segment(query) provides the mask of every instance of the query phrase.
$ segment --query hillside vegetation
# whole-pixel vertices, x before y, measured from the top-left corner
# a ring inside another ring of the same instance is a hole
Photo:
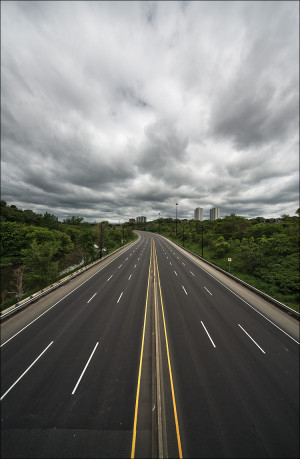
[[[171,218],[157,220],[146,223],[127,223],[121,226],[111,225],[107,222],[95,225],[84,222],[83,218],[74,216],[61,222],[53,215],[46,213],[42,215],[28,210],[20,210],[1,201],[1,266],[12,264],[15,268],[10,292],[1,290],[1,309],[21,298],[48,285],[58,279],[58,259],[74,250],[79,251],[86,264],[136,238],[132,230],[137,229],[155,232],[163,235],[250,284],[299,312],[299,208],[296,216],[283,215],[279,221],[266,220],[261,217],[249,219],[233,214],[214,221],[175,220]],[[9,292],[14,298],[7,299]]]
[[[58,261],[63,257],[73,251],[79,253],[85,265],[129,242],[137,237],[133,232],[131,227],[125,224],[121,226],[110,225],[107,221],[94,225],[84,222],[82,217],[73,216],[60,223],[57,217],[48,213],[43,214],[37,214],[30,210],[21,210],[14,205],[8,206],[5,201],[1,201],[1,246],[1,268],[8,266],[13,266],[14,270],[9,290],[1,288],[1,309],[5,308],[22,298],[51,284],[60,278],[58,266]]]
[[[287,305],[299,312],[299,216],[282,216],[279,221],[267,220],[261,217],[255,218],[250,220],[243,217],[232,214],[222,219],[211,221],[177,220],[177,237],[176,233],[176,221],[172,219],[160,219],[146,224],[147,229],[161,234],[199,255],[211,262]],[[141,224],[141,229],[145,229],[145,225]],[[227,259],[231,257],[231,263]]]

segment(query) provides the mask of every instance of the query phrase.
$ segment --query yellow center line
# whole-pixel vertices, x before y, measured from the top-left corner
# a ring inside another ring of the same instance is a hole
[[[171,366],[170,359],[168,342],[167,335],[165,319],[163,303],[162,296],[160,280],[156,251],[155,242],[154,243],[154,250],[156,263],[156,267],[158,276],[158,280],[160,292],[160,296],[161,302],[162,312],[164,327],[167,354],[169,370],[170,380],[171,390],[172,394],[173,406],[175,422],[177,439],[179,456],[182,459],[182,451],[180,435],[176,405],[175,396]]]
[[[149,289],[150,281],[150,273],[152,262],[153,244],[153,240],[151,237],[151,250],[149,266],[148,282],[146,300],[144,320],[143,331],[140,359],[138,379],[136,398],[135,411],[134,422],[133,433],[131,453],[131,458],[133,459],[135,455],[136,437],[136,431],[138,411],[140,385],[142,366],[143,355],[144,343],[145,332],[147,312],[148,300]]]

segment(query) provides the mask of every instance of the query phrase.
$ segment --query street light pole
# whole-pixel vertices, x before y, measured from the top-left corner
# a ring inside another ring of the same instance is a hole
[[[160,211],[159,213],[159,235],[160,233]]]
[[[178,203],[176,203],[176,238],[177,236],[177,209]]]
[[[202,224],[202,259],[203,257],[203,222]]]
[[[100,260],[102,257],[103,243],[103,239],[102,224],[103,223],[102,221],[100,226],[101,226],[100,242]]]

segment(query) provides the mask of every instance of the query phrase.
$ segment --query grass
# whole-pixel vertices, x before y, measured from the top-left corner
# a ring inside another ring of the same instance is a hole
[[[203,254],[203,258],[240,279],[252,286],[263,292],[294,310],[299,312],[299,293],[291,294],[283,294],[280,290],[278,286],[268,283],[256,276],[241,271],[236,268],[234,264],[235,260],[233,256],[229,268],[228,255],[222,258],[214,258],[214,252],[208,247],[204,247]],[[184,247],[194,253],[202,257],[202,247],[198,244],[189,241],[185,241]],[[165,236],[182,246],[182,240]]]

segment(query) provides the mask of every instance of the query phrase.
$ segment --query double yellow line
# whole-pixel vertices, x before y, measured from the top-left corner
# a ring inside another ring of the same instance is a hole
[[[139,397],[140,389],[140,385],[142,366],[144,343],[146,323],[147,312],[148,302],[149,291],[150,279],[151,270],[153,254],[153,241],[151,238],[151,250],[149,266],[148,281],[146,299],[145,311],[144,320],[142,340],[139,369],[138,378],[135,409],[134,422],[133,433],[131,453],[131,458],[134,458],[135,454],[136,438],[136,431],[138,411]]]
[[[148,283],[147,290],[145,311],[143,331],[141,351],[139,369],[137,390],[136,399],[134,422],[132,444],[131,454],[131,458],[133,459],[135,454],[136,436],[136,431],[138,411],[139,396],[140,390],[140,385],[142,366],[145,333],[148,302],[150,281],[150,277],[152,264],[155,266],[158,277],[158,282],[160,294],[161,305],[164,328],[167,356],[170,380],[171,391],[172,395],[173,407],[177,441],[178,447],[179,458],[182,459],[182,451],[180,435],[177,412],[175,396],[172,373],[168,342],[164,310],[158,265],[155,242],[151,237],[151,250],[149,266]]]

